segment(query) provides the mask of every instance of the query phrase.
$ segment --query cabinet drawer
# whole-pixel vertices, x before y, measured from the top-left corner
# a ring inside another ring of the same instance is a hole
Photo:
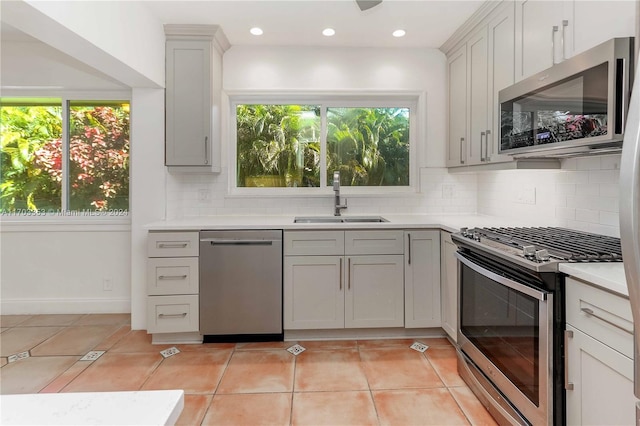
[[[291,255],[344,255],[345,240],[344,231],[288,231],[284,233],[284,253],[286,256]]]
[[[148,257],[197,257],[199,249],[199,232],[150,232],[148,235]]]
[[[630,301],[626,298],[605,291],[568,277],[566,283],[566,322],[590,336],[600,341],[628,357],[633,359],[633,321],[631,312]]]
[[[148,333],[165,333],[188,332],[195,332],[199,331],[199,300],[198,295],[181,295],[179,296],[149,296],[147,300],[147,329]]]
[[[198,257],[190,257],[188,258],[152,258],[148,259],[147,270],[147,295],[194,294],[198,294],[199,286],[199,278]]]
[[[404,231],[400,230],[386,230],[382,231],[345,231],[345,253],[348,255],[388,254],[388,255],[397,254],[404,254]]]

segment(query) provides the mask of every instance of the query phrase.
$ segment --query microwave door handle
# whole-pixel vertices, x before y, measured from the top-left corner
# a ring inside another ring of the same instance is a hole
[[[562,56],[562,60],[563,62],[566,58],[565,47],[565,30],[569,23],[569,21],[567,20],[563,20],[562,23],[561,42]]]
[[[557,25],[552,27],[551,40],[551,51],[552,61],[552,65],[555,65],[555,33],[557,33],[559,29]]]
[[[627,77],[627,61],[624,59],[616,60],[616,67],[620,67],[623,69],[621,71],[617,69],[615,70],[616,74],[620,73],[620,78],[622,78],[622,90],[620,94],[616,93],[616,102],[620,102],[620,106],[621,116],[617,121],[619,120],[620,126],[620,132],[623,133],[626,125],[627,117],[627,111],[628,105],[625,103],[631,98],[628,96],[629,90],[628,84],[629,80]],[[617,129],[614,128],[615,133]],[[617,128],[617,123],[615,125]]]

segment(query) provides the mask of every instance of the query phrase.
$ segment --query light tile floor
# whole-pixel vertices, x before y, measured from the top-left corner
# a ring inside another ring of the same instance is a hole
[[[185,407],[178,423],[185,425],[420,425],[495,425],[494,421],[460,378],[456,369],[455,350],[445,338],[417,339],[430,347],[424,354],[409,349],[413,340],[383,340],[299,342],[307,350],[295,357],[285,350],[296,342],[188,345],[152,345],[150,336],[144,331],[131,331],[129,315],[25,315],[0,317],[0,394],[24,393],[184,389]],[[91,350],[107,351],[95,361],[80,361],[81,357]],[[159,351],[175,346],[182,352],[164,359]],[[30,357],[8,363],[8,357],[29,350]]]

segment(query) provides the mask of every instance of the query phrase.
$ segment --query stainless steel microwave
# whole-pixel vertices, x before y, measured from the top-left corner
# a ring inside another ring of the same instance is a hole
[[[615,152],[620,152],[634,72],[634,38],[615,38],[527,78],[499,92],[500,112],[501,119],[499,152],[517,157],[558,157]]]

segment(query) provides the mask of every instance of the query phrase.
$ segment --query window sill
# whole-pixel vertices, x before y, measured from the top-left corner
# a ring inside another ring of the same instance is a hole
[[[234,188],[230,189],[229,193],[225,194],[225,198],[320,198],[333,197],[335,192],[329,187],[324,189],[314,188]],[[340,197],[363,198],[410,197],[419,195],[418,189],[413,187],[393,188],[367,188],[363,187],[357,188],[348,188],[344,187],[340,189]]]
[[[42,216],[4,216],[0,217],[0,233],[13,232],[129,232],[131,229],[131,220],[129,216],[120,216],[116,217],[102,216],[68,216],[44,215]]]

